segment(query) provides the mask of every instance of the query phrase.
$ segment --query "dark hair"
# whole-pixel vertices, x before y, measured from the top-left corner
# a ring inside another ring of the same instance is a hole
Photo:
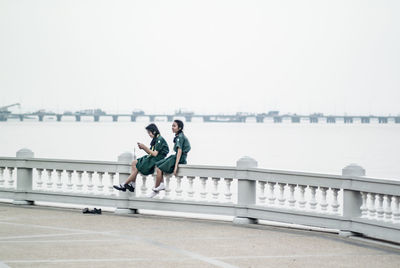
[[[176,134],[175,138],[174,138],[173,142],[176,143],[176,140],[179,134],[182,133],[183,133],[184,123],[180,120],[177,119],[173,121],[178,125],[178,127],[179,129],[177,133]]]
[[[154,136],[150,144],[150,148],[154,146],[156,143],[157,137],[160,133],[159,129],[157,127],[154,123],[149,124],[145,129],[146,129],[146,130],[151,132]]]

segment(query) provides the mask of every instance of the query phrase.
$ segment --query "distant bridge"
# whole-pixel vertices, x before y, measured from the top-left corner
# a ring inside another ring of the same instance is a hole
[[[260,123],[267,122],[280,123],[284,122],[299,123],[303,122],[314,123],[324,122],[330,124],[339,122],[349,124],[357,122],[365,124],[375,122],[383,124],[390,123],[400,123],[400,115],[394,116],[379,116],[371,115],[367,116],[361,115],[301,115],[291,114],[281,115],[259,114],[238,114],[226,115],[180,114],[144,114],[140,113],[124,114],[114,114],[110,113],[96,114],[68,114],[48,113],[45,112],[41,113],[21,113],[5,114],[5,116],[0,117],[0,121],[6,121],[11,118],[16,118],[23,122],[26,119],[36,119],[43,122],[45,118],[50,119],[54,119],[57,121],[62,121],[62,118],[71,117],[78,122],[83,118],[92,118],[94,122],[99,122],[101,118],[107,117],[111,117],[114,122],[119,121],[119,118],[126,117],[132,122],[136,122],[139,117],[148,117],[150,122],[163,119],[171,123],[176,118],[182,118],[187,122],[191,122],[193,118],[198,118],[203,120],[203,122],[225,122],[229,123],[236,122],[246,122],[250,121]]]

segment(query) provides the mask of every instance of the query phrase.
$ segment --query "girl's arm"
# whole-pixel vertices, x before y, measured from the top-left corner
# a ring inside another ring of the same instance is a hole
[[[174,174],[175,176],[177,175],[178,167],[179,162],[182,154],[182,149],[180,148],[178,148],[176,157],[176,161],[174,170]]]
[[[140,149],[143,149],[146,153],[151,155],[152,156],[156,157],[158,155],[158,151],[154,151],[149,149],[146,145],[139,143],[138,145]]]

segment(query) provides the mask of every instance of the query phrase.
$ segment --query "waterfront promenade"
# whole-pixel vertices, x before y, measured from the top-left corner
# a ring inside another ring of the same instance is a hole
[[[229,222],[165,217],[138,214],[118,215],[111,213],[104,213],[100,215],[83,215],[80,210],[41,207],[35,206],[18,206],[0,203],[0,267],[158,267],[367,267],[398,267],[400,263],[400,250],[353,239],[339,237],[335,234],[274,227],[263,225],[235,225]]]

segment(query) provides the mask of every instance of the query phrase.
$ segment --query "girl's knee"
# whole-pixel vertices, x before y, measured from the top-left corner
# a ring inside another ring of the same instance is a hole
[[[138,160],[134,160],[131,165],[132,167],[136,167],[137,161]]]

